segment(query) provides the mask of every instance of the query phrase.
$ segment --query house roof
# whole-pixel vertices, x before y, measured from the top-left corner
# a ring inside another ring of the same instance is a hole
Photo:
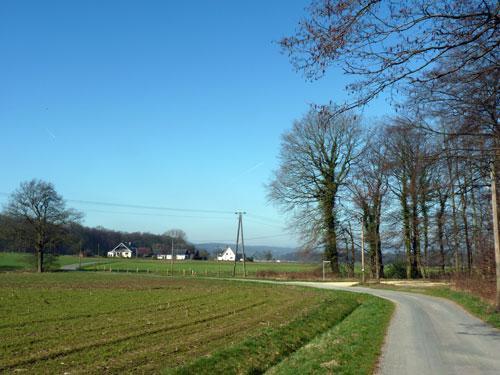
[[[228,246],[226,249],[222,250],[218,253],[218,256],[222,256],[228,252],[229,251],[231,251],[234,255],[235,253],[235,252],[232,248]]]
[[[123,251],[133,251],[122,242],[113,249],[110,251],[116,251],[114,252]]]

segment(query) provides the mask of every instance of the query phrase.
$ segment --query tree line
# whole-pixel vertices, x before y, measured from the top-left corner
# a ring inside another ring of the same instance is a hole
[[[269,186],[269,197],[290,214],[292,225],[302,233],[305,245],[322,247],[334,273],[338,273],[339,240],[346,238],[345,250],[354,248],[352,232],[355,226],[353,218],[361,218],[369,249],[370,271],[376,278],[384,275],[381,246],[404,249],[406,277],[428,277],[432,266],[467,273],[495,274],[497,310],[500,309],[500,237],[498,221],[498,177],[500,170],[500,133],[498,118],[500,19],[498,2],[486,0],[457,1],[403,0],[398,2],[379,0],[313,1],[294,33],[280,40],[280,44],[296,69],[311,80],[321,79],[333,65],[354,79],[345,87],[351,99],[337,105],[316,105],[283,136],[280,156],[281,163]],[[383,93],[388,93],[398,114],[370,126],[355,113]]]
[[[20,184],[19,188],[10,195],[9,199],[0,216],[0,251],[27,252],[36,254],[38,272],[43,272],[45,263],[44,256],[48,254],[52,255],[79,254],[90,256],[104,256],[117,245],[122,242],[135,248],[138,256],[146,256],[155,253],[170,253],[173,244],[176,250],[181,249],[184,253],[195,254],[195,246],[189,243],[185,232],[179,229],[173,229],[161,234],[154,234],[146,232],[126,232],[107,229],[99,226],[94,228],[81,225],[82,213],[67,207],[63,198],[49,182],[34,179]]]

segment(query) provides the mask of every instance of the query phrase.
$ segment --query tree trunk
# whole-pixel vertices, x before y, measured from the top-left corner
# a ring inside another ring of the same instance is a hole
[[[37,258],[37,271],[38,273],[42,273],[44,271],[43,266],[43,255],[44,248],[43,233],[41,233],[41,229],[37,229],[37,239],[35,247],[35,250]]]
[[[459,244],[458,239],[459,236],[458,231],[457,214],[455,198],[455,193],[454,180],[452,166],[452,162],[450,158],[448,158],[448,169],[450,181],[450,189],[452,208],[452,213],[453,235],[453,246],[455,269],[456,273],[460,272]]]
[[[407,186],[406,177],[403,177],[402,185],[401,204],[402,208],[404,240],[405,247],[406,261],[406,273],[407,279],[412,279],[412,270],[413,258],[411,248],[411,241],[410,220],[410,216],[408,207],[407,196]]]
[[[440,197],[439,205],[439,209],[437,212],[437,219],[436,217],[437,224],[437,234],[439,246],[440,256],[440,264],[441,272],[444,276],[445,270],[445,262],[444,239],[444,218],[446,206],[446,199],[443,199],[443,197]]]
[[[323,201],[324,216],[326,229],[325,238],[325,256],[326,260],[330,261],[331,269],[334,277],[339,277],[339,265],[338,256],[335,211],[334,198],[330,196]]]
[[[377,278],[377,273],[376,268],[377,270],[376,251],[377,251],[376,246],[376,239],[374,231],[373,218],[370,211],[370,207],[367,207],[365,213],[363,223],[364,221],[366,238],[369,246],[370,271],[370,278],[372,279]]]
[[[418,210],[418,200],[417,196],[416,191],[412,191],[411,198],[412,202],[411,211],[411,220],[412,242],[413,261],[412,264],[412,277],[415,278],[421,277],[421,276],[425,278],[425,273],[422,266],[421,254],[420,241],[420,236]]]
[[[426,189],[428,188],[424,185],[423,190],[421,197],[421,208],[423,220],[423,232],[424,246],[423,275],[428,277],[429,257],[429,216],[427,202],[428,199]]]
[[[462,219],[464,227],[464,232],[466,249],[467,259],[467,273],[470,275],[472,267],[472,256],[470,239],[469,234],[469,226],[467,212],[467,201],[466,190],[468,187],[468,183],[466,178],[464,175],[464,183],[460,194],[462,209]]]

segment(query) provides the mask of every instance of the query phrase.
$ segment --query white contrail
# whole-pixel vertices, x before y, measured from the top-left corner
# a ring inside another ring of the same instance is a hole
[[[45,130],[50,137],[55,141],[56,140],[56,136],[47,128],[45,128]]]
[[[257,169],[264,164],[263,162],[259,162],[250,168],[242,172],[237,176],[230,181],[231,182],[233,182],[237,180],[243,176],[248,174],[252,172]]]

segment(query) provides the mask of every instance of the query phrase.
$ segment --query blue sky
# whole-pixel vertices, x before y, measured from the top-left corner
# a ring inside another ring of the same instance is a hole
[[[70,205],[83,211],[86,225],[122,230],[160,233],[171,228],[183,228],[191,241],[229,241],[235,237],[237,225],[235,214],[157,210],[84,204],[74,201],[81,200],[136,205],[224,211],[246,210],[245,233],[249,244],[296,245],[294,237],[282,229],[285,219],[266,199],[265,184],[276,167],[281,134],[306,112],[310,104],[345,100],[343,89],[347,81],[337,69],[318,82],[306,82],[300,73],[295,72],[274,41],[292,32],[302,16],[309,1],[191,1],[33,1],[5,0],[0,3],[0,149],[1,167],[0,192],[9,193],[22,181],[37,178],[52,181]],[[368,120],[385,114],[390,108],[381,98],[363,112]],[[0,194],[0,203],[7,198]]]

